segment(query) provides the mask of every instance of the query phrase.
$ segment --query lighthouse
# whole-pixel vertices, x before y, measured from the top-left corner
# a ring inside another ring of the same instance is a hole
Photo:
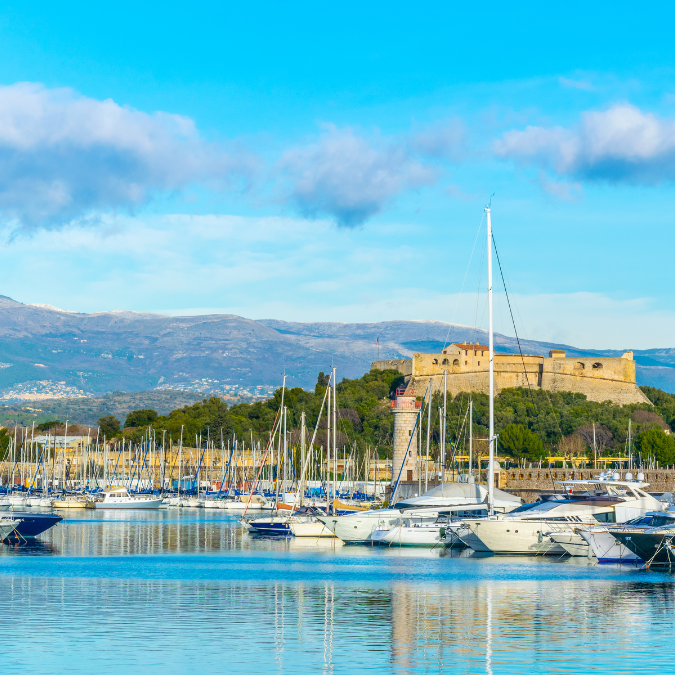
[[[417,439],[417,431],[415,424],[421,405],[421,401],[417,401],[414,390],[401,388],[396,391],[396,398],[391,401],[391,411],[395,415],[394,423],[392,478],[392,486],[396,483],[400,476],[400,480],[406,482],[416,480],[418,476]]]

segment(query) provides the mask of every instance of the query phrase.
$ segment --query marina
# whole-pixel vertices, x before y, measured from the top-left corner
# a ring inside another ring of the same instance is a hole
[[[196,659],[205,670],[220,668],[225,654],[231,668],[243,672],[254,658],[259,668],[281,673],[306,672],[340,673],[358,668],[373,673],[454,672],[506,674],[518,670],[535,673],[590,671],[599,673],[620,672],[662,672],[670,666],[668,650],[652,651],[653,642],[670,636],[673,595],[670,574],[640,572],[635,566],[597,566],[584,559],[490,557],[454,549],[417,549],[343,545],[339,540],[251,536],[232,516],[195,509],[132,511],[83,510],[31,543],[0,546],[0,625],[24,646],[5,655],[3,669],[10,674],[50,673],[59,668],[76,674],[126,672],[135,675],[151,670],[189,673]],[[49,663],[35,656],[50,653]]]

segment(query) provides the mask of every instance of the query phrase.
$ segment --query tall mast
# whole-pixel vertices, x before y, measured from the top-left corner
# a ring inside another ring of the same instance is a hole
[[[472,433],[472,429],[473,407],[473,402],[470,398],[469,423],[469,463],[468,472],[469,476],[472,476],[472,440],[473,442]]]
[[[487,240],[488,262],[488,301],[489,323],[489,452],[488,475],[488,510],[490,516],[494,513],[494,474],[493,470],[494,452],[494,354],[493,331],[493,311],[492,266],[492,233],[490,207],[485,208],[487,219]]]
[[[336,367],[332,368],[333,406],[333,496],[334,500],[337,499],[336,487],[337,461],[337,438],[336,434],[337,430],[337,416],[336,393]],[[334,508],[333,513],[336,513],[335,502],[334,503]]]
[[[433,378],[430,378],[430,383],[431,389],[429,397],[427,417],[427,427],[426,448],[425,471],[425,492],[428,491],[428,469],[430,453],[430,439],[432,415],[432,408],[431,408],[433,396]]]
[[[442,430],[441,443],[441,485],[445,483],[446,450],[446,429],[447,407],[447,368],[444,372],[444,382],[443,405],[443,413],[441,426]]]
[[[301,465],[300,480],[298,488],[299,506],[303,505],[304,484],[305,468],[305,456],[306,452],[305,437],[305,412],[303,411],[301,415]]]
[[[331,491],[334,487],[334,480],[330,485],[328,480],[331,456],[330,452],[331,446],[331,422],[332,414],[331,403],[332,399],[331,394],[331,384],[332,372],[330,379],[329,377],[327,396],[327,423],[326,446],[326,466],[325,470],[326,482],[326,491],[328,495],[328,500],[327,509],[329,513],[334,513],[331,495]]]

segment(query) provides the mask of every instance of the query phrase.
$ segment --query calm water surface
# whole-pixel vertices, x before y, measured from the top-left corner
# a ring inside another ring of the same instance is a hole
[[[673,576],[590,564],[586,559],[564,560],[479,557],[457,552],[346,547],[332,541],[256,538],[243,531],[234,518],[201,510],[184,509],[153,512],[69,512],[66,521],[31,546],[0,546],[0,626],[8,644],[3,651],[2,673],[129,675],[163,673],[424,673],[666,673],[672,670],[671,644],[675,636]]]

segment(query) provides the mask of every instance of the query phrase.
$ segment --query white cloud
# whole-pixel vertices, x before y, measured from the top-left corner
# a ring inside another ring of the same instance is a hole
[[[0,213],[6,222],[13,221],[21,228],[56,227],[73,219],[119,208],[134,208],[147,202],[155,192],[177,190],[196,182],[225,186],[230,180],[251,175],[256,164],[252,156],[245,153],[229,153],[221,146],[201,140],[191,119],[161,112],[150,114],[119,105],[111,100],[100,101],[82,96],[69,89],[49,89],[35,83],[21,83],[0,88]]]
[[[402,141],[367,140],[350,129],[340,129],[330,125],[317,141],[286,151],[279,163],[279,170],[287,183],[287,197],[304,217],[328,216],[344,227],[354,227],[362,224],[369,218],[381,211],[388,202],[404,190],[413,189],[433,182],[437,176],[437,170],[421,163],[412,156]]]
[[[571,79],[563,77],[559,77],[558,81],[560,85],[566,88],[571,88],[580,90],[585,91],[593,91],[594,87],[592,83],[586,80],[579,80]]]
[[[549,128],[530,126],[522,131],[509,131],[496,143],[495,150],[499,156],[512,159],[523,164],[535,164],[563,176],[581,180],[654,185],[675,180],[675,121],[644,112],[632,105],[620,104],[603,111],[584,112],[578,125],[572,128],[555,127]]]
[[[466,140],[466,129],[462,121],[458,119],[452,119],[436,122],[428,128],[413,135],[410,142],[411,147],[417,154],[439,159],[446,159],[456,162],[461,160],[467,155]]]

